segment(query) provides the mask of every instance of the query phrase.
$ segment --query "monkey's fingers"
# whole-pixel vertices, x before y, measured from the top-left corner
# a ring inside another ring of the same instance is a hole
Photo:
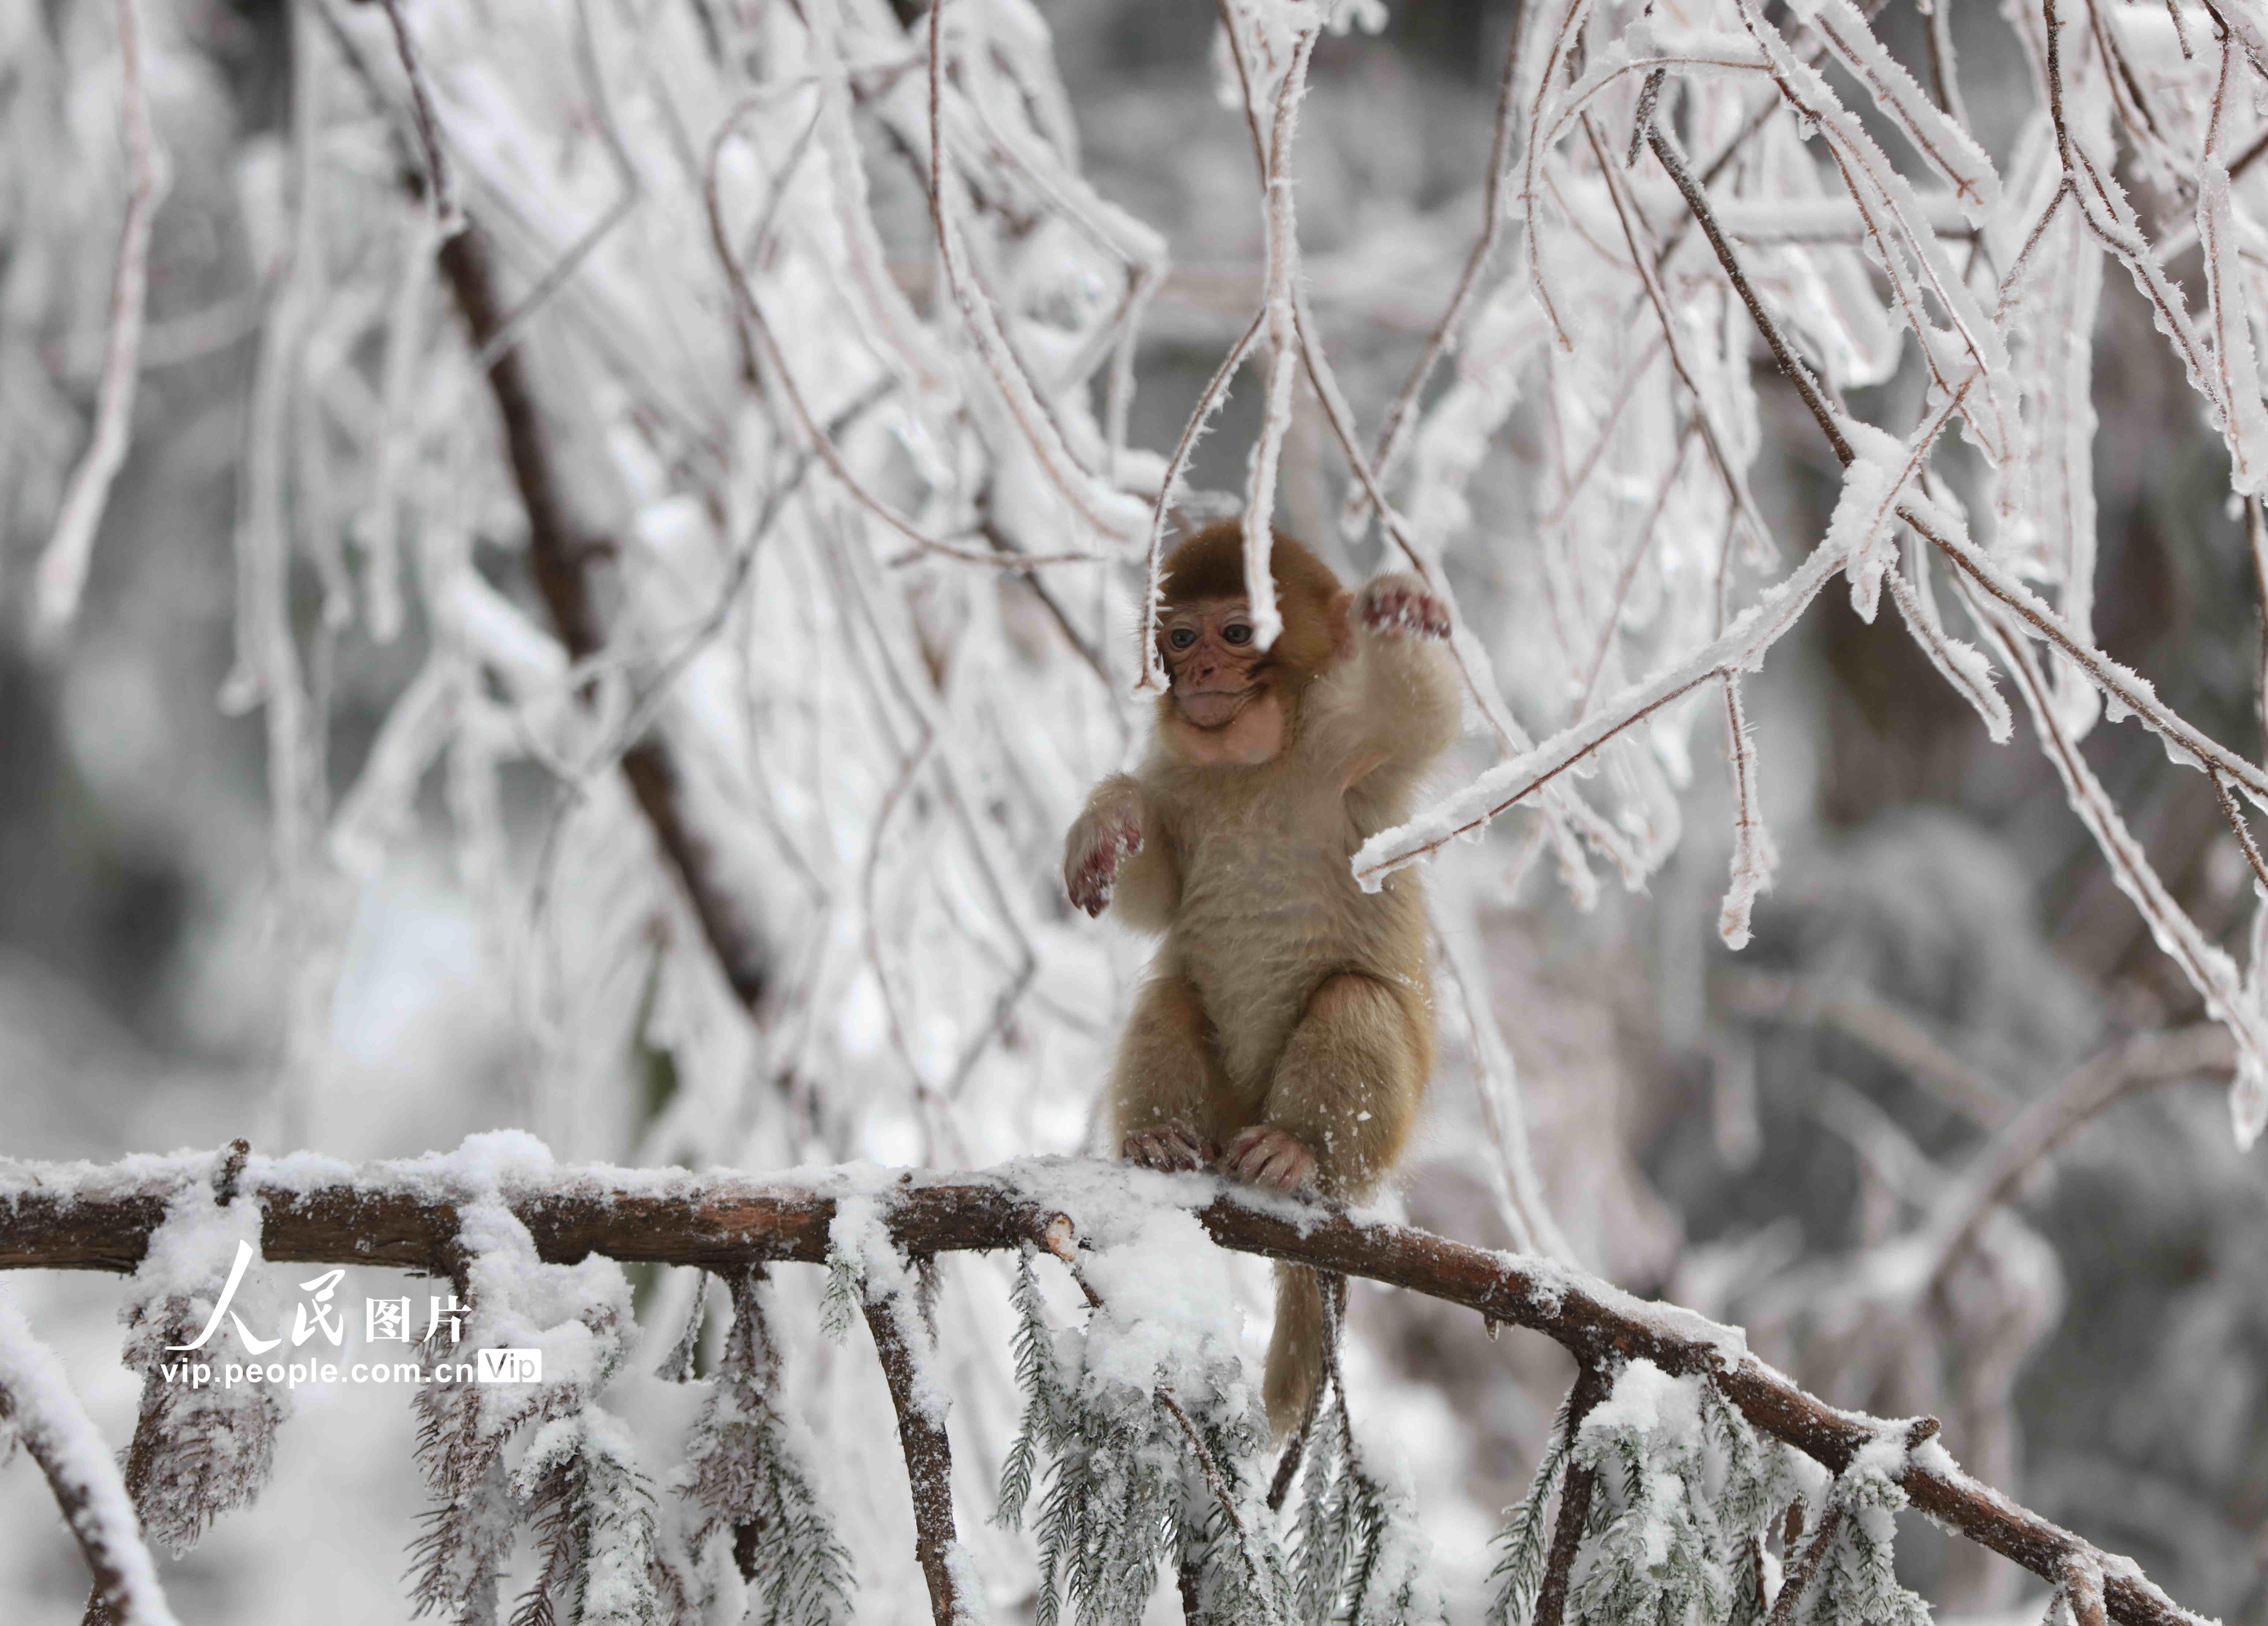
[[[1123,1143],[1122,1157],[1141,1166],[1162,1171],[1192,1171],[1209,1166],[1219,1156],[1218,1147],[1187,1125],[1177,1121],[1128,1135]]]
[[[1445,604],[1413,580],[1394,579],[1373,584],[1365,594],[1360,610],[1365,625],[1373,632],[1391,636],[1411,632],[1423,636],[1445,639],[1451,632],[1451,623]]]
[[[1309,1184],[1316,1164],[1311,1152],[1294,1135],[1273,1125],[1261,1125],[1244,1129],[1231,1144],[1227,1156],[1232,1171],[1249,1182],[1283,1191],[1292,1191]]]
[[[1111,903],[1117,873],[1125,858],[1139,852],[1144,840],[1138,824],[1123,820],[1099,831],[1080,864],[1066,876],[1067,891],[1073,904],[1093,917],[1099,917]]]

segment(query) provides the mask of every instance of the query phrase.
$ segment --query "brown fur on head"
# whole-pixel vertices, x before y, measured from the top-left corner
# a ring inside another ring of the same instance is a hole
[[[1158,706],[1162,742],[1174,755],[1196,766],[1255,765],[1277,758],[1294,729],[1302,689],[1348,645],[1350,597],[1329,567],[1300,543],[1274,535],[1270,564],[1283,628],[1271,648],[1259,649],[1247,598],[1241,524],[1229,521],[1208,527],[1178,545],[1162,565],[1162,593],[1154,636],[1172,684]]]
[[[1346,636],[1345,592],[1334,572],[1303,544],[1280,532],[1273,533],[1270,567],[1284,630],[1263,659],[1263,666],[1307,677],[1324,669],[1339,651]],[[1213,523],[1181,542],[1163,561],[1161,595],[1167,610],[1201,600],[1241,598],[1246,595],[1242,521],[1230,519]]]

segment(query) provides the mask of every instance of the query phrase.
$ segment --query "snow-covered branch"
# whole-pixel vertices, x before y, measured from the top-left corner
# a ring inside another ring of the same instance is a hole
[[[74,1393],[55,1354],[35,1338],[12,1298],[0,1292],[0,1446],[20,1442],[44,1474],[93,1577],[95,1603],[118,1626],[174,1626],[175,1618],[165,1600],[117,1464]]]
[[[1554,1339],[1589,1369],[1648,1362],[1668,1375],[1704,1378],[1754,1427],[1837,1474],[1891,1452],[1889,1476],[1920,1511],[2056,1583],[2074,1559],[2101,1566],[2109,1613],[2125,1626],[2197,1626],[2138,1571],[1970,1478],[1933,1439],[1935,1422],[1889,1423],[1828,1406],[1748,1353],[1742,1333],[1674,1306],[1639,1300],[1581,1271],[1537,1257],[1491,1252],[1372,1216],[1253,1194],[1206,1178],[1160,1176],[1077,1161],[1035,1160],[972,1174],[855,1169],[775,1179],[520,1164],[494,1173],[493,1201],[526,1231],[538,1258],[563,1265],[597,1255],[736,1271],[769,1260],[843,1267],[839,1218],[852,1203],[899,1258],[920,1260],[951,1252],[1072,1248],[1144,1213],[1189,1215],[1216,1245],[1425,1294]],[[262,1210],[262,1252],[269,1260],[389,1266],[444,1275],[463,1271],[464,1173],[450,1157],[352,1167],[306,1155],[248,1162],[239,1191]],[[140,1158],[106,1166],[0,1163],[0,1268],[133,1269],[170,1205],[212,1179],[210,1157]],[[892,1380],[903,1418],[932,1405],[909,1371]],[[924,1523],[922,1539],[950,1544],[950,1523]],[[909,1454],[928,1452],[924,1423],[908,1435]],[[925,1480],[943,1471],[924,1456]]]

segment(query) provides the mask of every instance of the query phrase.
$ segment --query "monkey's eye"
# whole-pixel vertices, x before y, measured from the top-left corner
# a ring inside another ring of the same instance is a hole
[[[1197,634],[1192,629],[1182,627],[1172,630],[1168,635],[1168,642],[1174,649],[1182,650],[1189,648],[1197,641]]]
[[[1251,640],[1252,631],[1249,626],[1240,623],[1228,625],[1222,633],[1226,641],[1233,646],[1244,646]]]

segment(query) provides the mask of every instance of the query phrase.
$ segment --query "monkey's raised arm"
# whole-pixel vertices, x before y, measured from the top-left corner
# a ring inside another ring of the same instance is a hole
[[[1311,736],[1314,748],[1341,766],[1344,787],[1395,778],[1414,778],[1454,742],[1461,728],[1462,710],[1458,674],[1447,644],[1450,625],[1446,608],[1412,575],[1389,574],[1374,579],[1353,594],[1347,612],[1348,653],[1319,689]]]
[[[1099,783],[1066,839],[1064,879],[1072,903],[1094,917],[1111,908],[1122,921],[1139,931],[1161,932],[1170,924],[1181,883],[1165,834],[1137,778],[1117,773]]]

